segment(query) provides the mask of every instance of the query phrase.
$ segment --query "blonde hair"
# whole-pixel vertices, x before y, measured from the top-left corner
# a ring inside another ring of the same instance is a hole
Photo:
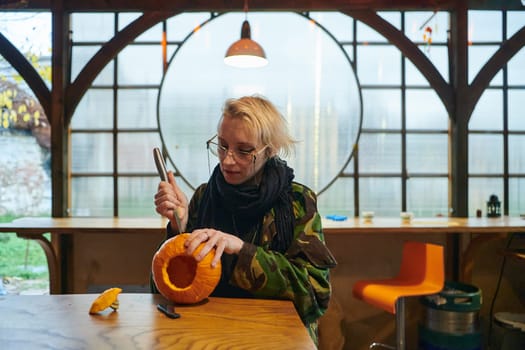
[[[223,112],[219,125],[225,117],[240,118],[245,121],[254,134],[263,145],[268,145],[271,151],[271,154],[287,156],[293,152],[296,141],[290,136],[286,119],[268,99],[258,95],[246,96],[236,99],[229,99],[224,103]]]

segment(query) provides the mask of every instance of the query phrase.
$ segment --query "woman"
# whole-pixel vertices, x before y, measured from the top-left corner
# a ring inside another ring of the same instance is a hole
[[[294,177],[293,171],[278,155],[288,155],[295,142],[289,135],[285,120],[272,103],[262,97],[252,96],[226,101],[216,135],[207,141],[208,150],[219,157],[219,164],[214,170],[208,182],[197,188],[189,204],[187,198],[177,185],[172,172],[168,173],[168,182],[160,182],[155,198],[156,211],[170,220],[168,227],[168,238],[180,232],[188,232],[192,234],[186,241],[187,252],[191,253],[204,241],[205,245],[197,257],[201,259],[215,247],[216,252],[211,266],[216,266],[220,258],[223,267],[221,279],[212,295],[227,297],[254,297],[284,299],[292,300],[302,320],[307,327],[313,339],[317,342],[317,320],[326,310],[331,293],[329,278],[329,269],[337,264],[325,245],[314,192],[305,186],[292,181]],[[177,214],[182,227],[177,227]]]

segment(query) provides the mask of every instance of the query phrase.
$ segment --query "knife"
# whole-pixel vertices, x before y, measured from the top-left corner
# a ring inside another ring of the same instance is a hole
[[[157,309],[163,313],[168,317],[174,319],[180,318],[181,317],[180,314],[176,313],[175,310],[174,306],[165,304],[157,304]]]

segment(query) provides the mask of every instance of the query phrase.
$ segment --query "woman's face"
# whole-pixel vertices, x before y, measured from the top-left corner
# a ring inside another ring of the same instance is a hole
[[[225,116],[218,128],[218,143],[229,150],[226,155],[220,158],[220,169],[227,183],[234,185],[242,184],[252,178],[263,166],[267,158],[265,150],[259,153],[256,153],[263,149],[266,145],[260,144],[257,138],[242,119]],[[254,163],[253,156],[248,156],[249,160],[242,161],[240,158],[235,156],[240,151],[245,153],[250,152],[256,155]]]

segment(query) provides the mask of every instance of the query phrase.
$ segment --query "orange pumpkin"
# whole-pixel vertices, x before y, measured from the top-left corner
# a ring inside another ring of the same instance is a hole
[[[176,303],[187,304],[197,303],[208,297],[213,291],[220,280],[221,272],[221,266],[220,262],[215,268],[211,268],[211,262],[215,254],[215,250],[210,251],[199,263],[194,257],[204,247],[202,242],[192,255],[187,255],[184,243],[189,235],[188,233],[182,233],[165,241],[153,257],[152,266],[152,272],[154,283],[161,294],[166,298]]]

